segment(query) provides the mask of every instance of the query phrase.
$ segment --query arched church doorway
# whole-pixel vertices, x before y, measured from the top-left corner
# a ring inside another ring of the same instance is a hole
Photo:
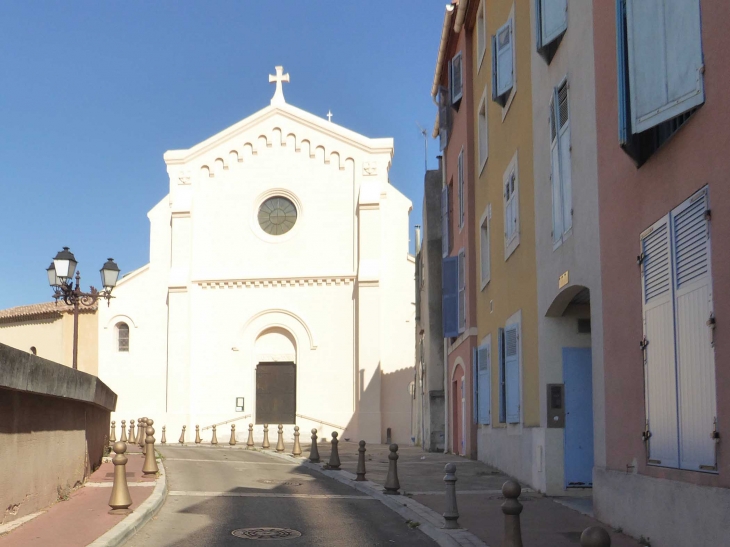
[[[256,371],[255,420],[257,424],[294,424],[296,420],[297,385],[296,362],[296,343],[291,333],[281,327],[273,327],[262,332],[256,340],[254,351],[256,362]]]

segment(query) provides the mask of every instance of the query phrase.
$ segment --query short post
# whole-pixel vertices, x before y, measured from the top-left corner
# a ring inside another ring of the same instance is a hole
[[[162,429],[161,444],[166,444],[166,426],[163,426]]]
[[[294,425],[294,444],[292,454],[294,456],[301,456],[302,452],[299,438],[300,436],[299,430],[299,426]]]
[[[146,445],[145,460],[142,470],[144,475],[150,475],[158,473],[159,470],[156,462],[154,444],[155,440],[154,436],[155,430],[153,427],[154,421],[151,419],[146,420],[147,426],[145,430],[146,435],[145,442]]]
[[[278,428],[278,435],[276,448],[276,452],[280,453],[284,452],[283,430],[283,425],[279,423]]]
[[[122,420],[121,423],[121,433],[120,442],[127,442],[127,441],[126,420]]]
[[[339,434],[335,431],[332,432],[331,450],[330,459],[328,463],[326,468],[332,470],[340,470],[340,466],[341,464],[339,456],[338,447],[339,442],[337,438]]]
[[[138,426],[137,445],[141,448],[145,448],[145,443],[147,422],[147,418],[143,416],[138,422]]]
[[[603,527],[593,526],[585,529],[582,533],[580,539],[580,543],[581,547],[611,547],[611,538],[607,531]]]
[[[317,441],[317,429],[313,428],[311,431],[312,435],[311,436],[311,445],[309,459],[311,463],[320,463],[320,458],[318,450]]]
[[[196,433],[195,440],[195,444],[201,444],[202,440],[200,436],[199,425],[196,425],[195,427]]]
[[[110,444],[111,443],[115,443],[116,441],[116,422],[112,420],[111,425],[111,431],[109,439]]]
[[[230,445],[232,446],[236,444],[235,428],[235,424],[232,424],[231,427],[231,434],[229,444]]]
[[[216,445],[218,444],[216,428],[216,425],[213,425],[212,428],[212,434],[211,445]]]
[[[457,480],[456,475],[456,467],[454,463],[447,463],[444,469],[445,475],[443,480],[446,484],[446,490],[445,511],[443,514],[445,521],[444,529],[456,529],[460,528],[458,521],[459,515],[457,506],[457,502],[455,484]]]
[[[133,419],[129,421],[129,426],[128,443],[131,444],[135,444],[136,442],[136,437],[135,420]]]
[[[253,431],[254,426],[251,422],[248,427],[249,432],[248,433],[247,445],[247,449],[253,449],[253,448],[255,444],[254,442]]]
[[[178,442],[180,443],[178,444],[184,445],[185,441],[185,439],[186,425],[183,425],[181,435]]]
[[[502,485],[502,492],[506,500],[502,505],[502,511],[505,516],[505,522],[503,547],[523,547],[521,535],[520,514],[523,509],[523,505],[517,500],[521,492],[521,487],[516,481],[508,480]]]
[[[397,473],[397,461],[399,457],[397,453],[398,449],[398,445],[394,443],[389,446],[390,452],[388,456],[389,460],[389,467],[385,485],[385,494],[394,495],[399,495],[400,484]]]
[[[114,465],[114,477],[112,490],[108,505],[111,507],[110,514],[127,514],[131,513],[130,508],[132,501],[126,479],[126,464],[128,459],[124,454],[127,448],[125,442],[119,441],[114,444],[113,449],[115,455],[112,461]]]
[[[365,461],[366,443],[363,439],[359,441],[358,456],[358,461],[356,471],[357,476],[355,481],[366,481],[365,475],[366,473]]]
[[[268,424],[264,424],[263,431],[263,437],[262,448],[265,449],[269,449],[270,445],[268,435]]]

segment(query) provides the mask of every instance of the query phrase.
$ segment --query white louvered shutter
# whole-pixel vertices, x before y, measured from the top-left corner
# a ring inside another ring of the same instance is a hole
[[[649,463],[670,467],[678,467],[678,433],[673,301],[672,295],[671,246],[668,214],[641,235],[643,318],[644,336],[647,344],[644,351],[646,417],[651,435],[649,442]]]
[[[505,380],[506,402],[506,419],[507,423],[519,423],[520,419],[520,385],[519,362],[519,324],[513,324],[505,327],[504,333],[505,355]]]
[[[554,94],[553,98],[550,103],[550,116],[549,120],[551,141],[551,178],[552,196],[553,218],[553,243],[555,244],[562,239],[563,230],[562,197],[561,186],[559,141],[558,136],[556,115],[556,99]]]
[[[463,148],[462,148],[458,157],[458,168],[457,172],[458,182],[459,206],[459,227],[462,228],[464,224],[464,212],[465,208],[464,183],[465,185],[464,176],[464,152]]]
[[[540,7],[541,25],[541,45],[547,45],[558,37],[567,27],[567,0],[537,0],[541,3]]]
[[[708,206],[706,188],[672,211],[672,227],[674,247],[674,291],[676,322],[678,397],[679,402],[680,468],[694,470],[716,470],[715,442],[710,436],[717,413],[716,404],[715,362],[711,328],[706,324],[712,313],[712,290],[710,264],[710,242],[709,223],[705,216]]]
[[[448,186],[444,186],[442,189],[441,198],[441,212],[442,234],[442,257],[447,257],[450,253],[449,230],[449,193]]]
[[[462,53],[458,52],[453,58],[450,64],[451,78],[451,85],[452,103],[455,103],[462,98],[463,90],[463,72]]]
[[[563,233],[568,232],[572,227],[572,194],[571,171],[571,134],[569,118],[569,89],[566,81],[557,91],[558,106],[557,110],[559,134],[560,164],[562,197]]]
[[[478,377],[478,423],[483,424],[490,424],[491,398],[491,342],[488,341],[477,349]]]
[[[705,99],[702,73],[703,61],[701,35],[700,0],[626,0],[627,32],[632,127],[633,133],[639,133],[687,111],[703,103]]]
[[[497,90],[497,95],[501,96],[508,92],[512,88],[514,80],[513,73],[513,40],[512,19],[499,29],[496,36],[496,40]]]

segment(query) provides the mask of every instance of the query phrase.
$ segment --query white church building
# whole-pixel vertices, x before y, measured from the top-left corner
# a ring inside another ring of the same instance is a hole
[[[248,422],[272,424],[269,435],[275,443],[276,423],[285,423],[288,441],[294,424],[299,425],[305,442],[312,427],[339,432],[342,438],[380,443],[390,434],[393,442],[410,442],[410,387],[414,360],[414,258],[409,253],[409,213],[413,204],[389,182],[388,174],[394,152],[392,138],[368,138],[284,102],[282,84],[290,78],[277,66],[275,93],[270,105],[191,148],[165,152],[170,193],[150,210],[150,262],[119,280],[110,306],[99,306],[99,377],[119,395],[116,413],[117,437],[121,420],[154,417],[157,441],[164,424],[168,443],[177,442],[182,426],[187,425],[187,442],[193,442],[196,424],[202,428],[236,419],[239,442],[246,439]],[[228,441],[229,426],[218,426],[219,441]],[[203,441],[211,439],[206,428]]]

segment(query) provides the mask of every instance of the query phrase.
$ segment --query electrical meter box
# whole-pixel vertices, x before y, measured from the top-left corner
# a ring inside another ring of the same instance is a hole
[[[547,428],[565,428],[565,395],[564,384],[547,384]]]

